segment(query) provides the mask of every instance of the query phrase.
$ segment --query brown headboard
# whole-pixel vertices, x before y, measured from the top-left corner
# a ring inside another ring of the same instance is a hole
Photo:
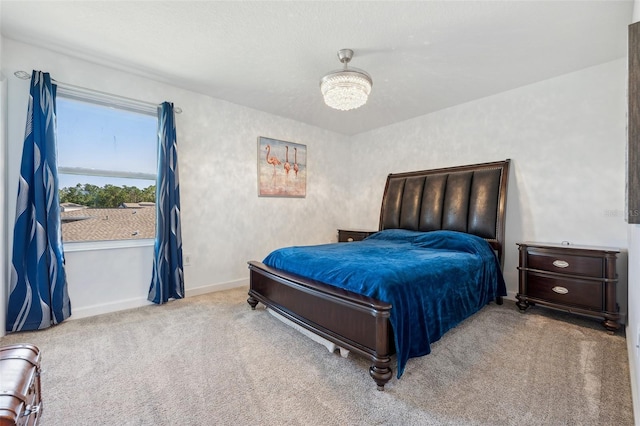
[[[382,202],[379,229],[404,229],[420,231],[447,230],[458,231],[473,234],[486,239],[497,252],[501,265],[503,264],[503,253],[507,187],[510,159],[503,161],[388,175]]]

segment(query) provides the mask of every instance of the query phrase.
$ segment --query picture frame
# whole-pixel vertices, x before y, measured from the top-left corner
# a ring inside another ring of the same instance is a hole
[[[271,138],[258,136],[258,196],[263,197],[287,197],[302,198],[306,197],[307,157],[306,145]]]

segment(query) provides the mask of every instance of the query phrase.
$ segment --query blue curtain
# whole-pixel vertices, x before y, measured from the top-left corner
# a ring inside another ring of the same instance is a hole
[[[156,231],[154,249],[153,275],[148,296],[148,300],[158,304],[166,303],[170,298],[179,299],[184,297],[184,283],[181,232],[177,144],[173,104],[165,102],[159,107],[159,133],[158,172],[156,194]]]
[[[71,315],[71,306],[68,294],[62,246],[56,156],[56,86],[52,84],[50,74],[34,70],[32,75],[27,119],[18,190],[13,241],[13,251],[6,325],[7,332],[41,329],[61,322]]]

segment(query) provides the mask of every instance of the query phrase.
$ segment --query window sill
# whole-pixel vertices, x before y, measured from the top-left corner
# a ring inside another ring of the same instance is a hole
[[[136,239],[134,240],[124,240],[102,241],[78,242],[69,242],[63,243],[63,250],[65,253],[70,252],[97,251],[95,250],[108,250],[141,247],[153,247],[155,239]]]

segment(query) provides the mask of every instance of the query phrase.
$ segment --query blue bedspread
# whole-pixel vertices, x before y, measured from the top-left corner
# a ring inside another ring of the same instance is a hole
[[[359,242],[283,248],[272,252],[263,261],[266,265],[313,279],[392,304],[390,323],[394,330],[397,359],[398,378],[402,375],[408,358],[430,354],[430,344],[436,341],[447,331],[497,297],[506,295],[506,288],[496,256],[487,241],[472,235],[450,231],[417,232],[398,229],[380,231]]]

